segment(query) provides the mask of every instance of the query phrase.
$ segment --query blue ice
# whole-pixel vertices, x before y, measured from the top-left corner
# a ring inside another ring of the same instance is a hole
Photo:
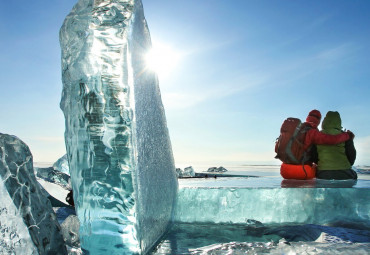
[[[370,181],[365,180],[351,181],[340,181],[310,180],[306,181],[292,180],[281,181],[281,178],[272,177],[252,178],[225,177],[215,180],[209,179],[180,180],[179,192],[175,215],[175,222],[184,223],[231,223],[236,224],[245,223],[251,220],[267,223],[301,223],[322,224],[339,220],[350,221],[365,221],[370,222],[370,204],[367,200],[370,196]]]
[[[146,69],[144,55],[151,47],[151,41],[140,0],[131,1],[123,0],[112,1],[96,0],[80,0],[66,18],[60,32],[60,39],[62,51],[62,65],[63,93],[61,103],[66,125],[65,138],[71,178],[78,217],[81,224],[80,228],[81,248],[90,254],[118,254],[145,253],[160,239],[170,225],[178,186],[175,171],[174,161],[156,74]]]

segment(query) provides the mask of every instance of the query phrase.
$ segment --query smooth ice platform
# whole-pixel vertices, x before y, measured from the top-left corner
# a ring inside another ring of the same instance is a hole
[[[257,221],[265,224],[276,223],[290,223],[323,224],[336,221],[365,222],[370,222],[370,204],[367,200],[370,196],[370,180],[360,180],[355,181],[349,180],[344,181],[310,180],[284,180],[279,177],[242,177],[197,178],[180,179],[178,199],[175,214],[175,223],[205,223],[228,224],[242,224],[252,221]]]
[[[183,178],[179,179],[178,203],[175,211],[175,225],[164,238],[153,254],[286,254],[340,254],[346,251],[352,254],[367,254],[370,247],[370,214],[368,198],[370,194],[370,182],[368,174],[359,174],[359,181],[339,181],[313,180],[306,181],[294,180],[283,180],[279,174],[279,166],[234,166],[232,171],[222,173],[196,172],[194,178]]]

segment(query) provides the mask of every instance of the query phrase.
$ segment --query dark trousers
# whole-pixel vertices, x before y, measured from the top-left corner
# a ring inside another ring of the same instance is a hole
[[[318,170],[316,173],[316,178],[321,179],[325,179],[330,180],[334,179],[335,180],[342,180],[353,179],[357,179],[357,174],[354,170],[350,169],[346,170]]]

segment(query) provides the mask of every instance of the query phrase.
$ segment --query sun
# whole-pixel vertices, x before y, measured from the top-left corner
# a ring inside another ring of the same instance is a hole
[[[170,75],[175,68],[179,61],[181,57],[180,52],[176,50],[172,47],[168,45],[160,43],[162,44],[154,44],[152,48],[148,51],[145,57],[146,65],[147,68],[156,72],[159,78],[164,78]]]

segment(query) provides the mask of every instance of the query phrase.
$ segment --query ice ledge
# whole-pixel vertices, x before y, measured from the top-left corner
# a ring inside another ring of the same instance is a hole
[[[300,223],[323,224],[338,221],[370,222],[370,204],[367,199],[370,195],[370,181],[361,179],[356,182],[342,181],[323,181],[319,180],[309,181],[284,181],[280,178],[265,178],[240,178],[232,180],[220,178],[216,180],[180,180],[180,186],[174,221],[181,223],[230,223],[234,224],[245,223],[249,220],[255,220],[264,223]]]
[[[179,179],[179,186],[183,188],[190,187],[197,188],[262,188],[266,189],[273,188],[329,188],[365,188],[370,189],[370,180],[361,179],[357,180],[342,180],[338,181],[330,180],[321,180],[317,179],[307,180],[286,180],[279,177],[268,177],[246,176],[237,176],[219,177],[223,175],[208,175],[208,178],[195,178]]]

